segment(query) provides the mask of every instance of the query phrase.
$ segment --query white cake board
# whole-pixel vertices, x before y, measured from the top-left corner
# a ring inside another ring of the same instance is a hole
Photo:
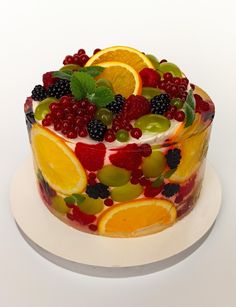
[[[85,274],[96,276],[118,277],[140,275],[146,274],[164,269],[184,259],[200,246],[208,235],[220,210],[221,202],[221,187],[219,179],[215,171],[211,165],[207,163],[205,176],[200,197],[196,206],[191,213],[171,227],[159,233],[137,238],[111,238],[94,235],[81,232],[63,223],[52,214],[48,210],[39,197],[35,181],[32,161],[29,157],[20,166],[17,170],[12,181],[11,190],[11,209],[16,222],[23,236],[32,247],[43,256],[53,262],[68,269]]]

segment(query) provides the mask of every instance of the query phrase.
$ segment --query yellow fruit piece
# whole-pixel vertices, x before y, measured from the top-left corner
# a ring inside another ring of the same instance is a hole
[[[101,66],[105,68],[103,72],[101,73],[97,79],[99,79],[103,78],[107,80],[112,84],[115,94],[120,94],[124,96],[124,97],[128,97],[132,94],[136,95],[141,94],[142,90],[142,82],[140,77],[136,70],[134,69],[130,66],[126,64],[119,62],[103,62],[105,63],[100,63],[99,66]]]
[[[45,179],[50,185],[54,189],[57,191],[67,195],[74,193],[78,193],[82,192],[85,188],[87,183],[86,174],[82,166],[76,157],[73,152],[62,140],[62,139],[51,132],[47,129],[36,124],[32,127],[31,134],[32,148],[34,153],[35,161],[38,167],[41,171]]]
[[[177,168],[177,169],[170,178],[171,181],[183,182],[189,178],[198,168],[200,166],[203,154],[206,149],[206,148],[208,141],[209,132],[209,128],[202,132],[191,137],[185,140],[180,144],[181,154],[181,159],[180,163]]]
[[[169,201],[161,199],[149,198],[142,199],[133,201],[115,205],[110,208],[103,213],[99,219],[98,224],[98,230],[100,235],[110,236],[117,237],[134,237],[148,234],[157,232],[162,230],[168,227],[174,223],[176,219],[176,210],[173,204]]]
[[[85,66],[91,66],[110,61],[116,61],[124,63],[129,65],[134,68],[137,72],[141,71],[144,68],[151,68],[155,69],[151,61],[141,52],[135,49],[129,47],[123,46],[113,46],[115,47],[106,48],[100,51],[91,57],[88,61]]]

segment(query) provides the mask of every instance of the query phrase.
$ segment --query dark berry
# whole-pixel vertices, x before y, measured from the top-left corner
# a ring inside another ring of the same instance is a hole
[[[152,149],[150,145],[148,144],[142,144],[140,147],[141,154],[143,157],[147,157],[151,155],[152,151]]]
[[[96,199],[100,198],[104,199],[109,197],[110,193],[108,189],[109,188],[108,186],[101,183],[97,183],[93,185],[88,185],[86,189],[86,192],[89,197]]]
[[[103,122],[97,119],[93,119],[88,123],[87,128],[89,135],[91,138],[97,141],[103,141],[105,133],[106,133],[107,127],[107,126],[102,123]]]
[[[69,55],[67,55],[64,60],[63,63],[65,65],[74,63],[73,62],[73,56]]]
[[[180,188],[179,184],[169,183],[165,185],[164,184],[163,192],[162,190],[162,195],[167,196],[165,197],[170,197],[174,195],[178,192]]]
[[[177,168],[178,164],[180,163],[181,157],[181,153],[180,149],[176,148],[174,149],[169,149],[165,157],[166,157],[167,163],[170,168],[170,169],[174,169]]]
[[[120,113],[122,111],[125,100],[125,99],[122,95],[118,94],[114,96],[114,100],[105,107],[108,109],[114,114]]]
[[[113,204],[113,200],[110,198],[108,198],[104,200],[104,204],[107,206],[112,206]]]
[[[70,81],[68,80],[63,79],[59,79],[55,84],[49,87],[47,92],[49,97],[55,97],[59,99],[60,98],[63,96],[70,94],[71,94],[70,85]]]
[[[155,114],[159,114],[162,115],[167,111],[170,104],[170,99],[168,94],[159,94],[161,95],[154,96],[151,100],[151,112]]]
[[[33,100],[40,101],[44,100],[47,96],[47,92],[45,88],[41,85],[36,85],[32,91],[31,96]]]

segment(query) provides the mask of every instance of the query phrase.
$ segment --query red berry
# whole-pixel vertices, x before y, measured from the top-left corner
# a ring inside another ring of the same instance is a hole
[[[69,96],[62,96],[59,101],[62,106],[64,107],[69,105],[71,101],[71,97]]]
[[[88,106],[87,104],[86,110],[88,113],[92,113],[92,114],[96,111],[96,107],[97,108],[95,104],[89,104]]]
[[[170,120],[174,118],[174,114],[170,111],[168,111],[165,113],[165,117],[169,119]]]
[[[90,224],[88,227],[90,230],[94,232],[97,231],[97,227],[98,229],[97,225],[94,224]]]
[[[83,54],[79,56],[79,65],[84,66],[86,64],[89,59],[89,57],[85,54]]]
[[[150,145],[148,144],[142,144],[139,148],[141,152],[141,154],[143,157],[147,157],[151,155],[152,151],[152,149]]]
[[[193,175],[184,185],[180,187],[179,194],[180,195],[184,198],[186,196],[191,192],[195,184],[196,176],[197,175]]]
[[[79,49],[77,53],[79,56],[85,54],[86,54],[85,50],[83,49]]]
[[[173,80],[175,85],[180,85],[181,83],[181,78],[177,77],[173,78]]]
[[[114,141],[115,141],[116,138],[115,135],[111,129],[111,133],[109,130],[105,133],[105,137],[104,138],[106,142],[110,142],[110,143]]]
[[[67,213],[67,218],[71,220],[71,221],[75,220],[74,215],[70,213]]]
[[[27,98],[24,104],[24,112],[27,113],[31,108],[32,110],[32,105],[33,101],[31,97],[27,97]]]
[[[50,126],[52,123],[52,121],[45,118],[42,120],[42,125],[45,126]]]
[[[141,169],[135,169],[137,170],[133,170],[131,174],[131,176],[135,178],[139,178],[142,177],[143,173]]]
[[[195,91],[195,85],[191,83],[190,85],[193,91],[194,89]]]
[[[96,171],[102,168],[104,164],[104,160],[106,151],[106,146],[102,143],[94,144],[96,145],[85,144],[81,142],[77,142],[75,150],[75,153],[77,157],[80,161],[84,168],[90,171]]]
[[[63,111],[59,109],[60,110],[58,110],[55,112],[54,113],[55,118],[59,119],[63,119],[64,117],[64,112]]]
[[[67,135],[69,130],[65,128],[64,127],[61,131],[61,132],[63,135]]]
[[[153,187],[150,185],[151,186],[147,186],[144,191],[144,195],[147,197],[154,197],[159,194],[162,190],[163,189],[163,185],[162,185],[159,187]]]
[[[68,132],[67,137],[71,139],[73,139],[77,137],[77,134],[75,130],[72,130]]]
[[[182,195],[178,195],[175,199],[175,203],[177,203],[177,204],[183,201],[183,196]]]
[[[133,170],[139,168],[140,165],[142,161],[142,157],[141,153],[137,144],[128,144],[128,145],[124,147],[117,150],[116,153],[112,154],[109,158],[111,163],[116,166],[127,169],[128,170]]]
[[[94,179],[92,180],[96,179],[96,174],[92,172],[90,172],[88,176],[89,179]]]
[[[165,89],[165,82],[164,81],[160,81],[158,85],[159,88],[161,89]]]
[[[138,139],[142,136],[142,132],[141,129],[137,128],[133,128],[131,131],[131,133],[130,133],[132,137]]]
[[[113,200],[110,198],[108,198],[104,200],[104,204],[107,206],[112,206],[113,204]]]
[[[147,186],[151,185],[151,184],[150,180],[149,180],[144,177],[143,177],[139,179],[139,183],[143,186]]]
[[[74,54],[73,57],[73,64],[75,64],[79,65],[80,63],[80,56],[78,54]]]
[[[57,82],[58,78],[53,77],[53,72],[46,72],[48,73],[43,74],[43,84],[46,89],[48,89],[48,87],[54,84],[56,80]]]
[[[84,127],[80,129],[79,133],[78,133],[80,137],[84,137],[88,136],[88,133],[86,128]]]
[[[56,131],[60,131],[62,128],[62,123],[61,122],[58,122],[54,123],[54,130]]]
[[[92,223],[95,222],[96,218],[97,217],[93,215],[89,215],[84,213],[80,211],[79,207],[75,206],[72,209],[73,218],[77,221],[82,225],[87,225]]]
[[[49,105],[49,109],[53,112],[59,110],[61,107],[58,103],[54,102]]]
[[[96,48],[93,52],[93,54],[95,54],[100,51],[102,50],[98,48]]]
[[[210,107],[208,102],[204,101],[202,101],[200,105],[201,110],[205,112],[209,111]]]
[[[178,92],[178,87],[174,85],[171,85],[169,92],[170,95],[174,97],[174,95],[175,97]]]
[[[182,78],[181,80],[181,84],[185,85],[186,87],[188,85],[189,81],[187,78]]]
[[[140,74],[142,81],[143,86],[150,87],[156,87],[161,78],[159,73],[155,70],[150,68],[143,68],[145,69],[141,70],[139,74]]]
[[[173,79],[173,77],[171,73],[169,72],[167,72],[163,74],[163,77],[165,81],[172,81]]]
[[[132,177],[130,180],[131,183],[134,184],[134,185],[139,183],[139,178]]]
[[[175,120],[180,121],[178,122],[183,122],[185,118],[185,113],[182,111],[177,111],[174,116]]]
[[[131,95],[126,101],[123,108],[123,112],[128,119],[133,120],[131,119],[136,119],[146,114],[150,113],[150,104],[148,100],[144,97],[139,95]]]
[[[73,62],[73,56],[69,55],[67,55],[64,60],[63,63],[65,65],[74,63]]]
[[[171,105],[168,107],[168,111],[173,114],[177,111],[177,107],[173,105]]]

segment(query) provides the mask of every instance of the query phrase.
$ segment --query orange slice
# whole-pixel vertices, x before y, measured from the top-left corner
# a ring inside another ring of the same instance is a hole
[[[168,227],[174,223],[176,219],[176,210],[172,203],[169,201],[161,199],[149,198],[145,198],[147,199],[142,199],[124,203],[115,205],[109,209],[104,212],[100,217],[98,223],[98,230],[100,235],[110,236],[117,237],[134,237],[148,234],[160,231]]]
[[[90,66],[99,64],[104,62],[113,61],[111,62],[116,61],[124,63],[129,65],[135,69],[138,72],[147,67],[155,69],[153,65],[149,59],[141,52],[135,49],[129,47],[123,46],[113,46],[115,47],[106,48],[100,51],[91,57],[88,61],[85,66]]]
[[[141,94],[142,90],[142,82],[140,77],[138,73],[130,66],[126,64],[119,62],[103,62],[105,63],[100,63],[99,66],[101,66],[105,68],[103,72],[101,73],[97,79],[104,78],[109,81],[110,81],[113,87],[115,94],[120,94],[124,96],[124,97],[128,97],[132,94],[136,95]]]
[[[202,162],[203,154],[206,150],[208,142],[209,135],[209,131],[210,127],[202,132],[193,136],[192,136],[185,140],[180,144],[181,152],[181,160],[176,170],[170,178],[171,181],[182,182],[186,181],[198,168]]]
[[[82,192],[85,188],[87,183],[86,174],[84,169],[76,157],[71,149],[66,145],[62,139],[51,132],[47,129],[35,124],[32,128],[31,133],[31,137],[32,147],[36,164],[42,173],[45,179],[49,184],[52,188],[61,193],[68,195],[74,193],[78,193]]]

